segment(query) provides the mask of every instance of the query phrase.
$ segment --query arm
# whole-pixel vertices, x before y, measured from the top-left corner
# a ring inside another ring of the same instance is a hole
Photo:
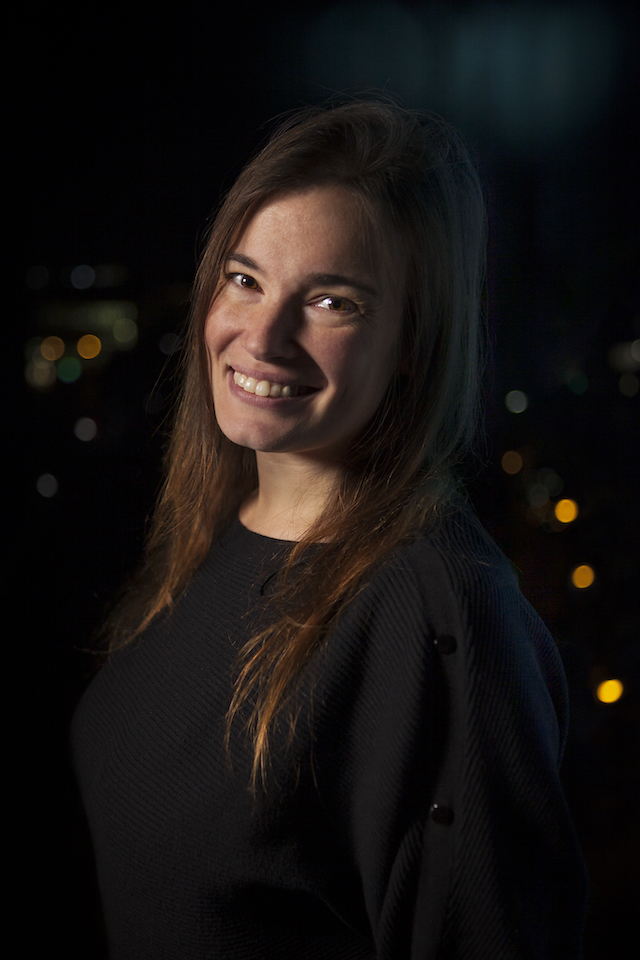
[[[353,791],[350,817],[367,910],[379,960],[447,958],[451,960],[561,960],[579,957],[585,898],[584,871],[558,775],[566,718],[566,694],[561,666],[551,637],[519,592],[506,562],[496,549],[489,561],[477,563],[455,546],[441,550],[422,544],[410,549],[369,589],[368,632],[357,707],[348,734]]]

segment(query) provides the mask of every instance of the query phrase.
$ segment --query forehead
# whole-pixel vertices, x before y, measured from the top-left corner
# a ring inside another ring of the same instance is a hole
[[[245,220],[231,248],[249,252],[245,247],[260,248],[264,256],[272,256],[274,260],[293,259],[319,270],[324,270],[348,263],[372,273],[386,273],[386,267],[391,256],[391,244],[381,242],[371,213],[362,198],[341,186],[327,185],[311,187],[300,191],[282,192],[262,202]]]

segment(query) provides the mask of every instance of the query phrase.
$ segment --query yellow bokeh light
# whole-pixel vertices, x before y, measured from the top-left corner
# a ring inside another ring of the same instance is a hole
[[[577,503],[571,499],[561,499],[555,506],[555,510],[554,511],[556,519],[565,524],[567,524],[575,520],[579,512]]]
[[[610,679],[600,683],[596,690],[596,695],[599,700],[604,703],[612,703],[617,701],[621,696],[624,690],[623,684],[618,679]]]
[[[595,574],[593,569],[590,565],[583,564],[575,568],[572,573],[571,578],[573,585],[578,588],[581,589],[587,588],[592,585],[595,579]]]
[[[92,334],[88,334],[81,337],[77,345],[78,354],[84,359],[93,359],[101,352],[102,344],[99,338]]]
[[[40,352],[43,358],[48,361],[53,361],[57,360],[63,355],[65,347],[63,340],[56,336],[49,336],[44,340],[40,346]]]
[[[501,463],[503,470],[508,474],[516,474],[522,469],[523,463],[521,455],[517,451],[511,450],[506,452],[505,452],[502,458]]]

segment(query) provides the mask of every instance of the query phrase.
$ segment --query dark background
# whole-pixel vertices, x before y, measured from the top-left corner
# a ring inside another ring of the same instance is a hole
[[[567,793],[590,872],[592,891],[586,950],[588,959],[622,958],[638,905],[639,726],[638,433],[640,318],[638,300],[638,24],[631,5],[616,3],[324,3],[311,2],[262,8],[173,5],[144,17],[136,6],[40,9],[9,25],[16,58],[7,83],[9,155],[15,159],[6,200],[18,213],[10,240],[6,335],[9,346],[5,469],[12,482],[6,510],[9,623],[7,634],[10,883],[5,940],[11,957],[35,957],[43,940],[66,957],[102,957],[101,930],[90,849],[67,749],[69,719],[91,672],[91,658],[82,653],[115,590],[139,558],[144,526],[158,486],[164,427],[175,388],[170,334],[180,333],[201,238],[220,197],[281,112],[343,91],[384,90],[411,106],[437,110],[460,127],[477,157],[487,196],[490,227],[488,313],[492,355],[487,381],[485,442],[468,471],[471,494],[483,521],[519,571],[521,586],[560,642],[570,684],[572,727],[563,771]],[[27,368],[43,337],[58,335],[73,358],[78,337],[93,330],[95,304],[133,303],[139,328],[136,346],[82,362],[80,378],[67,382],[36,386]],[[562,526],[551,515],[560,496],[575,499],[580,511],[575,522]],[[607,678],[619,678],[625,689],[617,703],[600,703],[594,689]],[[579,563],[592,566],[596,580],[587,590],[573,587],[570,574]],[[519,451],[524,467],[511,476],[500,465],[505,450]],[[97,423],[97,437],[81,441],[73,430],[83,416]],[[526,393],[528,407],[515,414],[504,403],[512,389]],[[78,288],[79,264],[93,268],[95,282]],[[39,493],[39,477],[55,476],[55,496]],[[544,502],[545,469],[556,477]]]

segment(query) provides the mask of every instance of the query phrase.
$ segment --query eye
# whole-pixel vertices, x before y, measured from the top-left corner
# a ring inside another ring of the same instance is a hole
[[[350,313],[357,312],[357,308],[353,302],[343,297],[333,296],[326,296],[317,301],[316,305],[333,312]]]
[[[242,273],[231,273],[227,275],[233,283],[242,288],[249,290],[258,290],[259,286],[256,280],[252,276]]]

